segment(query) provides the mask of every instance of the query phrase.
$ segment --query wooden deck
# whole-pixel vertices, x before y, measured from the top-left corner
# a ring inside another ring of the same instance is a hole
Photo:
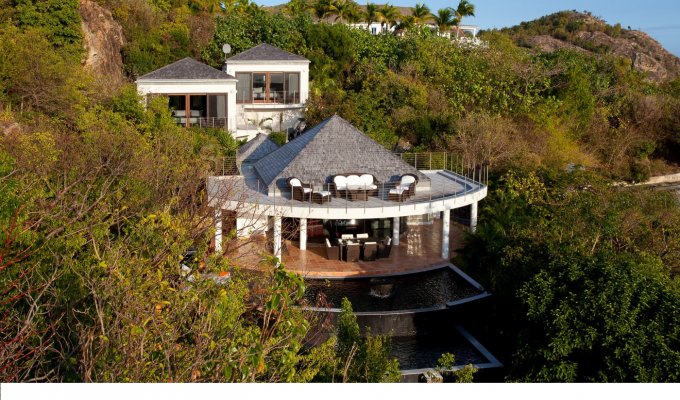
[[[286,241],[288,252],[283,255],[283,262],[287,270],[296,272],[306,277],[315,278],[333,278],[378,276],[398,274],[425,270],[449,261],[441,258],[441,220],[437,219],[430,225],[409,226],[407,232],[401,234],[399,246],[393,246],[390,257],[370,262],[361,261],[357,262],[349,262],[327,259],[325,245],[314,243],[309,243],[306,251],[299,250],[298,243]],[[227,250],[225,256],[230,258],[234,264],[240,267],[251,269],[266,268],[261,262],[265,253],[264,240],[250,242],[237,247],[231,251]],[[462,247],[463,229],[461,225],[451,222],[450,251],[451,257],[455,256],[455,251]]]

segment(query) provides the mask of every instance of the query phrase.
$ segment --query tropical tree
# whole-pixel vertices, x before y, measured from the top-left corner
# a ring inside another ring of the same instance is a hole
[[[328,7],[328,15],[336,15],[335,21],[339,21],[341,23],[348,21],[352,21],[356,20],[359,13],[358,6],[353,0],[331,0],[331,1]]]
[[[284,6],[283,10],[287,15],[292,16],[310,13],[313,9],[313,5],[311,4],[309,0],[291,0]]]
[[[422,25],[432,18],[431,12],[428,6],[422,3],[417,3],[416,6],[411,8],[412,12],[411,16],[413,17],[413,23],[418,26]]]
[[[381,22],[381,26],[386,26],[388,31],[401,17],[399,10],[394,6],[387,3],[378,9],[378,21]]]
[[[416,20],[416,18],[412,15],[407,15],[409,16],[404,16],[399,23],[396,29],[401,31],[410,29],[417,25]]]
[[[455,10],[449,7],[437,10],[437,15],[433,15],[433,20],[438,27],[440,34],[442,34],[450,29],[452,26],[457,24],[457,20],[455,17]]]
[[[319,20],[326,18],[330,14],[330,10],[331,2],[330,0],[317,0],[311,5],[311,9],[313,16]]]
[[[367,24],[367,29],[370,30],[370,28],[371,24],[378,21],[379,19],[379,10],[377,5],[373,3],[368,2],[366,5],[365,10],[363,17],[365,21]]]
[[[466,0],[461,0],[456,8],[455,13],[457,21],[456,38],[460,37],[459,36],[460,30],[460,26],[462,22],[463,17],[471,16],[475,16],[474,12],[475,10],[474,5]]]

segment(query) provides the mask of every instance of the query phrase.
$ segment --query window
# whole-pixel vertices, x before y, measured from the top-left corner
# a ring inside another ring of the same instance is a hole
[[[253,99],[255,101],[263,101],[266,99],[267,85],[267,73],[253,73],[253,87],[252,85]]]
[[[377,34],[377,28],[375,27],[371,27],[371,32],[374,36],[375,35]]]
[[[244,72],[242,73],[236,73],[237,82],[237,103],[267,103],[296,104],[300,102],[300,74],[296,72]]]
[[[237,73],[236,77],[238,81],[237,84],[237,102],[242,103],[248,103],[252,101],[252,73]]]

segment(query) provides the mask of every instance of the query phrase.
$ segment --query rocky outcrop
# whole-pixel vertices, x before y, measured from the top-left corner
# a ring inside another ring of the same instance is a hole
[[[112,16],[110,11],[90,0],[81,0],[79,9],[86,53],[84,64],[98,76],[105,80],[115,87],[125,82],[123,70],[123,63],[121,51],[125,43],[122,27]]]
[[[601,31],[589,32],[578,32],[577,37],[582,40],[589,42],[596,46],[601,46],[607,48],[610,53],[615,55],[627,58],[631,60],[632,67],[639,71],[646,73],[650,77],[656,80],[665,80],[677,76],[680,71],[680,59],[667,51],[655,40],[645,33],[640,31],[631,30],[622,32],[621,37],[612,37]]]
[[[585,51],[585,50],[568,42],[558,39],[548,35],[538,35],[526,39],[526,42],[529,46],[542,52],[553,52],[564,48],[572,50],[581,51]]]
[[[506,30],[514,37],[518,44],[532,48],[542,52],[552,52],[563,48],[591,53],[593,52],[610,54],[629,59],[633,68],[644,73],[651,79],[658,81],[665,81],[677,77],[680,73],[680,59],[666,50],[655,40],[646,33],[635,30],[623,29],[620,25],[612,26],[600,19],[589,14],[570,11],[571,12],[560,12],[534,20]]]

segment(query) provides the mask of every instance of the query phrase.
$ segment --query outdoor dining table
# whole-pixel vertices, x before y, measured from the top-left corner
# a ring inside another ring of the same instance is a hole
[[[375,238],[373,237],[369,237],[367,238],[363,238],[341,239],[336,239],[338,240],[338,244],[340,247],[340,258],[342,259],[342,255],[347,246],[348,242],[357,243],[359,243],[362,249],[364,248],[365,243],[368,243],[373,242],[377,243],[379,241]]]

